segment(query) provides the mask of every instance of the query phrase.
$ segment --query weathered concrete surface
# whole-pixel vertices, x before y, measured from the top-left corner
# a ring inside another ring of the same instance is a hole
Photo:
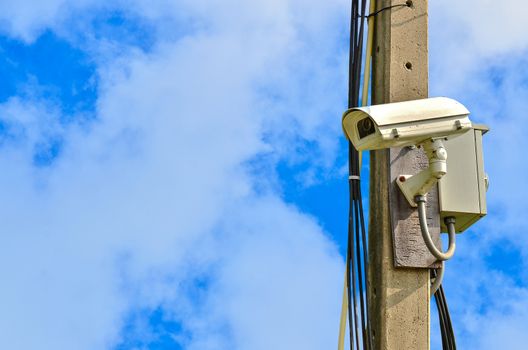
[[[408,350],[428,350],[430,341],[429,324],[430,315],[429,280],[429,269],[395,268],[395,263],[400,266],[430,265],[434,260],[429,257],[421,240],[417,216],[400,198],[393,181],[396,175],[404,171],[413,174],[428,162],[420,151],[411,151],[394,149],[371,152],[371,158],[369,238],[369,253],[370,261],[368,281],[370,285],[369,298],[375,349]],[[400,7],[381,12],[376,18],[373,66],[373,104],[395,102],[428,97],[427,0],[414,0],[412,8]],[[437,209],[437,200],[429,197],[430,209],[429,215],[432,226],[440,227]],[[376,9],[405,2],[403,0],[377,0]],[[407,247],[403,254],[396,256],[392,253],[394,247],[400,248]],[[438,233],[438,229],[432,228],[433,232]]]

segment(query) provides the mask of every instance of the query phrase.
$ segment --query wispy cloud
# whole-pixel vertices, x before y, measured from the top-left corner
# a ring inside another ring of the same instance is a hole
[[[327,348],[336,338],[342,270],[337,248],[312,218],[285,204],[272,186],[254,187],[264,179],[247,165],[259,163],[265,174],[273,174],[277,159],[304,156],[290,151],[309,141],[322,156],[336,157],[338,126],[328,127],[339,116],[341,96],[335,87],[344,85],[340,70],[344,64],[339,26],[343,25],[342,3],[293,2],[184,2],[180,4],[135,2],[124,11],[152,22],[156,40],[148,49],[110,34],[92,35],[93,26],[82,24],[110,7],[91,2],[41,2],[40,16],[25,1],[11,6],[2,21],[5,32],[30,44],[45,30],[51,30],[75,47],[84,48],[95,62],[98,85],[94,116],[90,121],[63,123],[60,104],[48,107],[44,99],[13,98],[0,106],[1,120],[16,122],[26,139],[17,135],[12,147],[3,147],[0,157],[3,222],[1,265],[6,285],[0,292],[0,301],[6,316],[0,319],[2,347],[21,349],[95,349],[126,345],[147,347],[159,337],[148,316],[161,312],[161,321],[176,324],[169,339],[188,349],[256,349]],[[37,166],[31,161],[35,148],[57,135],[63,140],[62,152],[46,166]],[[197,29],[174,36],[188,20]]]
[[[289,164],[303,171],[289,175],[311,186],[341,166],[339,117],[345,103],[347,1],[143,1],[104,3],[93,0],[21,1],[0,3],[0,31],[30,47],[45,33],[51,33],[75,50],[84,52],[90,61],[93,102],[88,118],[67,110],[60,99],[49,99],[42,93],[38,74],[23,94],[12,96],[1,103],[0,208],[3,214],[0,260],[4,286],[0,291],[0,347],[17,349],[66,349],[143,348],[162,342],[190,349],[327,349],[335,345],[343,267],[335,245],[313,218],[284,203],[277,164]],[[471,231],[460,237],[456,259],[448,264],[446,285],[462,347],[494,350],[500,342],[515,350],[523,344],[523,321],[528,317],[523,272],[506,271],[494,254],[493,245],[508,246],[525,266],[528,241],[524,236],[523,175],[526,171],[522,126],[527,98],[526,45],[521,2],[469,2],[431,3],[431,95],[450,95],[470,106],[474,119],[491,125],[492,131],[486,138],[486,165],[492,179],[489,195],[490,215]],[[60,153],[54,154],[55,142],[60,142]]]
[[[528,251],[524,198],[527,192],[523,177],[528,169],[522,152],[528,145],[523,136],[524,111],[528,110],[526,56],[528,41],[524,33],[525,22],[521,18],[527,5],[519,1],[506,1],[499,4],[486,1],[432,3],[431,18],[431,83],[433,94],[454,96],[470,107],[473,120],[488,124],[492,129],[484,138],[485,164],[491,183],[488,193],[488,215],[471,230],[459,237],[458,252],[455,258],[447,264],[446,286],[451,308],[455,316],[455,325],[461,348],[495,349],[501,346],[510,349],[524,349],[524,325],[528,318],[526,296],[528,286],[525,282]]]

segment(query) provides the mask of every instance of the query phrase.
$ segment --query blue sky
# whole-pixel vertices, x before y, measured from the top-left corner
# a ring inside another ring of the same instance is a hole
[[[330,349],[336,345],[342,287],[347,204],[346,147],[339,120],[346,103],[348,1],[339,0],[196,1],[135,0],[108,3],[96,0],[21,0],[0,2],[0,184],[2,220],[0,257],[3,286],[0,290],[0,348],[15,349]],[[528,341],[525,326],[528,315],[526,208],[524,114],[528,106],[527,29],[520,0],[500,3],[471,1],[430,2],[430,95],[455,97],[470,108],[473,120],[490,125],[492,130],[485,138],[485,163],[492,182],[488,194],[489,215],[458,239],[456,257],[447,264],[445,287],[461,349],[522,349]],[[439,349],[438,332],[433,318],[432,349]]]

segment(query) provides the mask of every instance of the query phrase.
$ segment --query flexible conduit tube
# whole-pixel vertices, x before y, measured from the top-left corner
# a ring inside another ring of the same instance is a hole
[[[427,224],[426,211],[426,207],[425,205],[426,201],[425,196],[419,195],[415,197],[415,202],[417,203],[418,207],[419,220],[423,239],[427,247],[433,256],[434,256],[439,260],[444,261],[450,259],[454,255],[456,238],[455,225],[455,217],[449,217],[444,220],[448,229],[449,241],[448,250],[444,253],[437,249],[430,235]]]
[[[430,288],[430,297],[432,297],[440,287],[442,283],[443,277],[444,277],[445,265],[444,261],[441,262],[441,267],[437,269],[436,270],[436,276]]]

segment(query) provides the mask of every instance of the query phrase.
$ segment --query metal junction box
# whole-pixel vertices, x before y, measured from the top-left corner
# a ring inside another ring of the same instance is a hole
[[[485,125],[474,125],[473,129],[457,137],[450,139],[444,143],[447,151],[447,172],[438,183],[441,224],[441,232],[448,232],[444,222],[445,217],[454,216],[456,220],[456,232],[460,233],[465,230],[487,213],[486,202],[486,192],[488,184],[488,180],[484,170],[482,143],[482,135],[489,130]]]

